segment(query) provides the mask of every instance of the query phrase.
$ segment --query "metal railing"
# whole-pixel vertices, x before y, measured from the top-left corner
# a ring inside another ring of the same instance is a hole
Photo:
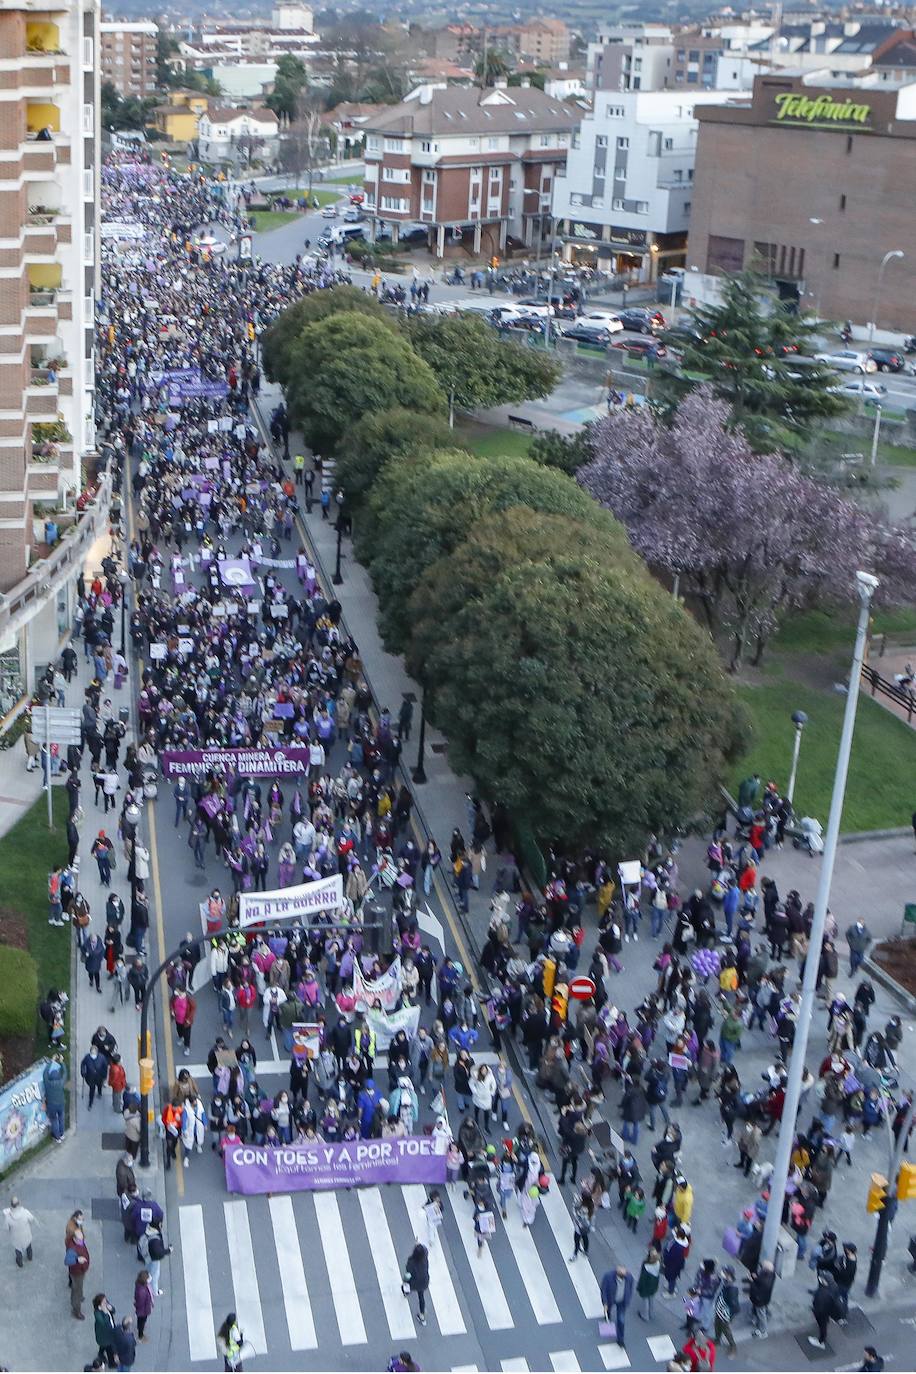
[[[872,668],[866,665],[862,670],[863,679],[869,684],[871,697],[875,697],[877,693],[885,696],[906,711],[908,724],[913,725],[913,717],[916,706],[916,696],[913,691],[883,677]]]

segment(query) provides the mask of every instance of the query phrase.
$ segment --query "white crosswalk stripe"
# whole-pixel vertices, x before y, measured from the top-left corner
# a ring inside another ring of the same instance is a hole
[[[511,1358],[501,1360],[501,1369],[508,1374],[517,1371],[521,1374],[525,1374],[530,1369],[526,1359],[522,1358]]]
[[[441,1335],[463,1334],[466,1330],[460,1307],[441,1243],[429,1252],[430,1296],[432,1300]],[[422,1238],[421,1225],[422,1208],[427,1198],[426,1189],[421,1185],[404,1185],[404,1194],[415,1230]]]
[[[327,1269],[331,1279],[331,1293],[342,1345],[366,1344],[367,1338],[345,1235],[341,1220],[336,1196],[329,1192],[319,1192],[313,1197]]]
[[[541,1325],[561,1321],[561,1315],[553,1294],[552,1287],[539,1256],[531,1230],[523,1225],[520,1213],[516,1206],[510,1202],[505,1229],[521,1276],[537,1322]]]
[[[572,1349],[558,1352],[551,1352],[549,1356],[553,1370],[560,1374],[579,1374],[581,1368],[575,1353]]]
[[[241,1200],[224,1202],[227,1238],[232,1259],[232,1274],[237,1322],[246,1342],[250,1342],[257,1354],[267,1354],[267,1348],[249,1220],[247,1204]]]
[[[215,1332],[207,1255],[207,1242],[203,1219],[203,1209],[199,1204],[180,1207],[179,1216],[187,1325],[191,1361],[212,1360],[216,1355]]]
[[[370,1254],[374,1263],[391,1336],[395,1339],[411,1339],[417,1336],[408,1301],[401,1289],[400,1266],[387,1222],[381,1192],[374,1188],[358,1191],[358,1198],[366,1230]]]
[[[447,1195],[456,1219],[461,1239],[488,1324],[491,1330],[511,1329],[515,1324],[500,1281],[497,1269],[488,1244],[479,1254],[469,1203],[463,1199],[463,1187],[456,1183],[448,1186]]]
[[[318,1345],[291,1198],[287,1196],[269,1198],[269,1206],[277,1255],[290,1343],[292,1351],[316,1349]]]
[[[616,1344],[599,1345],[598,1353],[606,1370],[610,1371],[630,1369],[632,1363],[626,1351]]]
[[[570,1262],[574,1243],[574,1230],[571,1216],[555,1178],[553,1178],[547,1193],[542,1196],[542,1208],[548,1219],[584,1314],[588,1318],[600,1319],[603,1315],[603,1306],[601,1301],[600,1286],[587,1260],[582,1255],[574,1262]]]

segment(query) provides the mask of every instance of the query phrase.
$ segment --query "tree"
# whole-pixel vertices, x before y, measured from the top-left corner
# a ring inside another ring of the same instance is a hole
[[[509,61],[506,55],[498,50],[488,47],[483,55],[477,59],[474,69],[476,78],[481,81],[484,87],[490,87],[495,86],[497,80],[508,78],[510,67]]]
[[[303,173],[307,173],[307,196],[312,197],[315,169],[319,162],[327,157],[329,150],[329,138],[322,124],[321,105],[319,96],[304,91],[298,101],[299,111],[294,121],[281,136],[279,148],[279,161],[283,171],[294,175],[297,188]]]
[[[544,353],[537,353],[514,342],[502,342],[492,326],[464,313],[449,316],[421,315],[410,320],[407,327],[413,346],[432,368],[449,399],[449,425],[453,425],[455,408],[467,410],[548,396],[561,377],[561,365]]]
[[[452,442],[453,436],[446,422],[438,415],[418,414],[396,407],[386,410],[369,412],[357,420],[341,439],[335,463],[335,481],[345,493],[348,508],[355,509],[367,496],[371,487],[386,464],[423,451],[445,448]]]
[[[444,412],[444,398],[429,367],[410,346],[403,334],[385,321],[355,312],[347,312],[304,326],[289,351],[289,376],[285,387],[291,419],[302,426],[307,444],[318,453],[333,453],[343,433],[365,412],[399,406],[422,413]]]
[[[521,87],[524,81],[527,81],[530,87],[543,91],[545,86],[546,74],[542,70],[525,73],[516,72],[509,74],[507,81],[508,88]]]
[[[798,447],[808,438],[812,423],[844,413],[849,404],[831,390],[836,384],[835,376],[828,366],[807,361],[800,367],[799,358],[814,359],[818,326],[814,320],[790,313],[780,303],[766,299],[765,284],[751,272],[723,278],[721,304],[691,308],[687,324],[697,336],[693,342],[678,333],[677,346],[683,353],[680,374],[657,369],[655,394],[673,406],[698,385],[707,384],[729,405],[733,422],[742,426],[756,450],[767,453],[777,448]]]
[[[555,468],[571,476],[575,475],[593,456],[591,445],[590,426],[586,425],[575,433],[566,435],[554,430],[540,432],[531,442],[528,452],[529,458],[545,466]]]
[[[607,542],[617,544],[621,561],[628,559],[637,567],[621,528],[567,476],[520,457],[485,457],[451,449],[425,453],[386,466],[375,481],[368,500],[368,518],[358,529],[358,555],[368,565],[380,603],[380,622],[386,642],[403,649],[409,638],[410,621],[407,599],[435,561],[458,547],[483,517],[518,505],[545,513],[566,515],[603,532]]]
[[[626,553],[625,543],[573,518],[516,508],[484,517],[453,552],[431,567],[409,601],[412,631],[407,664],[428,686],[431,717],[448,735],[451,766],[472,776],[484,798],[503,800],[521,828],[530,827],[538,838],[621,858],[639,851],[647,833],[673,830],[695,816],[710,799],[741,734],[741,717],[711,644],[682,608]]]
[[[296,119],[299,108],[301,94],[307,83],[307,74],[305,66],[301,59],[292,54],[284,53],[279,57],[271,94],[267,98],[265,103],[278,116],[278,120],[291,123]]]
[[[582,485],[626,525],[633,548],[666,577],[679,579],[681,591],[699,604],[711,632],[729,640],[730,667],[737,670],[752,645],[757,663],[785,611],[854,601],[855,569],[865,567],[882,576],[880,595],[889,602],[916,598],[916,551],[910,532],[886,525],[878,516],[845,499],[837,489],[804,475],[784,455],[755,453],[742,432],[730,426],[727,406],[702,387],[681,403],[669,428],[645,409],[617,414],[599,422],[592,429],[593,460],[578,474]]]
[[[102,126],[112,131],[129,130],[143,130],[149,120],[152,108],[156,102],[151,98],[141,100],[135,97],[122,97],[113,83],[109,81],[102,82],[100,95]]]
[[[379,319],[386,319],[384,309],[376,298],[353,286],[341,285],[328,290],[316,291],[304,297],[281,313],[265,332],[262,341],[262,363],[267,379],[286,387],[291,379],[291,350],[296,339],[306,325],[321,322],[339,313],[360,313]]]

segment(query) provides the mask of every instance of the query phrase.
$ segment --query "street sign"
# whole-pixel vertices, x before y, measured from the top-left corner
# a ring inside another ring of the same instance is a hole
[[[587,1000],[593,997],[596,991],[596,984],[589,976],[577,976],[570,981],[568,986],[569,996],[576,1000]]]
[[[33,734],[37,741],[42,744],[53,743],[64,745],[80,744],[80,710],[73,708],[43,707],[33,709]]]

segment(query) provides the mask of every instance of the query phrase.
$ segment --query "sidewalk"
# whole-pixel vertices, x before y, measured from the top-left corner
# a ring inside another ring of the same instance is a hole
[[[70,1123],[61,1145],[50,1144],[18,1169],[3,1189],[3,1207],[13,1191],[37,1219],[34,1266],[17,1270],[7,1243],[0,1252],[0,1310],[9,1315],[0,1328],[0,1363],[12,1369],[73,1370],[95,1358],[91,1301],[93,1294],[105,1290],[120,1316],[133,1314],[133,1284],[141,1265],[123,1239],[114,1182],[115,1165],[123,1148],[123,1120],[113,1109],[108,1088],[89,1112],[78,1067],[96,1028],[105,1024],[117,1040],[129,1085],[138,1085],[138,1017],[132,999],[115,1005],[103,965],[101,995],[95,992],[76,953],[74,936],[69,925],[56,934],[73,945],[73,985],[67,1027],[70,1080]],[[95,804],[88,750],[81,771],[81,803],[85,816],[81,827],[79,888],[90,902],[91,932],[104,933],[107,892],[101,885],[96,863],[89,853],[94,838],[102,828],[115,840],[123,792],[108,817]],[[0,753],[0,835],[6,832],[43,791],[40,773],[27,774],[24,745]],[[83,1208],[91,1266],[85,1287],[84,1323],[76,1323],[70,1316],[63,1242],[66,1221],[76,1208]],[[167,1261],[162,1271],[164,1293],[150,1318],[148,1342],[138,1347],[137,1369],[163,1369],[171,1326],[170,1274]],[[153,1167],[145,1172],[136,1167],[138,1185],[166,1204],[160,1151],[153,1149]],[[76,641],[79,669],[67,691],[66,706],[81,707],[90,676],[81,641]],[[111,884],[129,909],[130,893],[122,847],[118,844],[117,870]],[[116,693],[110,677],[103,692],[117,708],[131,703],[131,679]],[[68,802],[61,781],[54,780],[54,817],[65,820]],[[48,854],[48,869],[67,852]],[[133,735],[129,723],[118,761]],[[91,561],[86,572],[95,571],[96,561]]]

